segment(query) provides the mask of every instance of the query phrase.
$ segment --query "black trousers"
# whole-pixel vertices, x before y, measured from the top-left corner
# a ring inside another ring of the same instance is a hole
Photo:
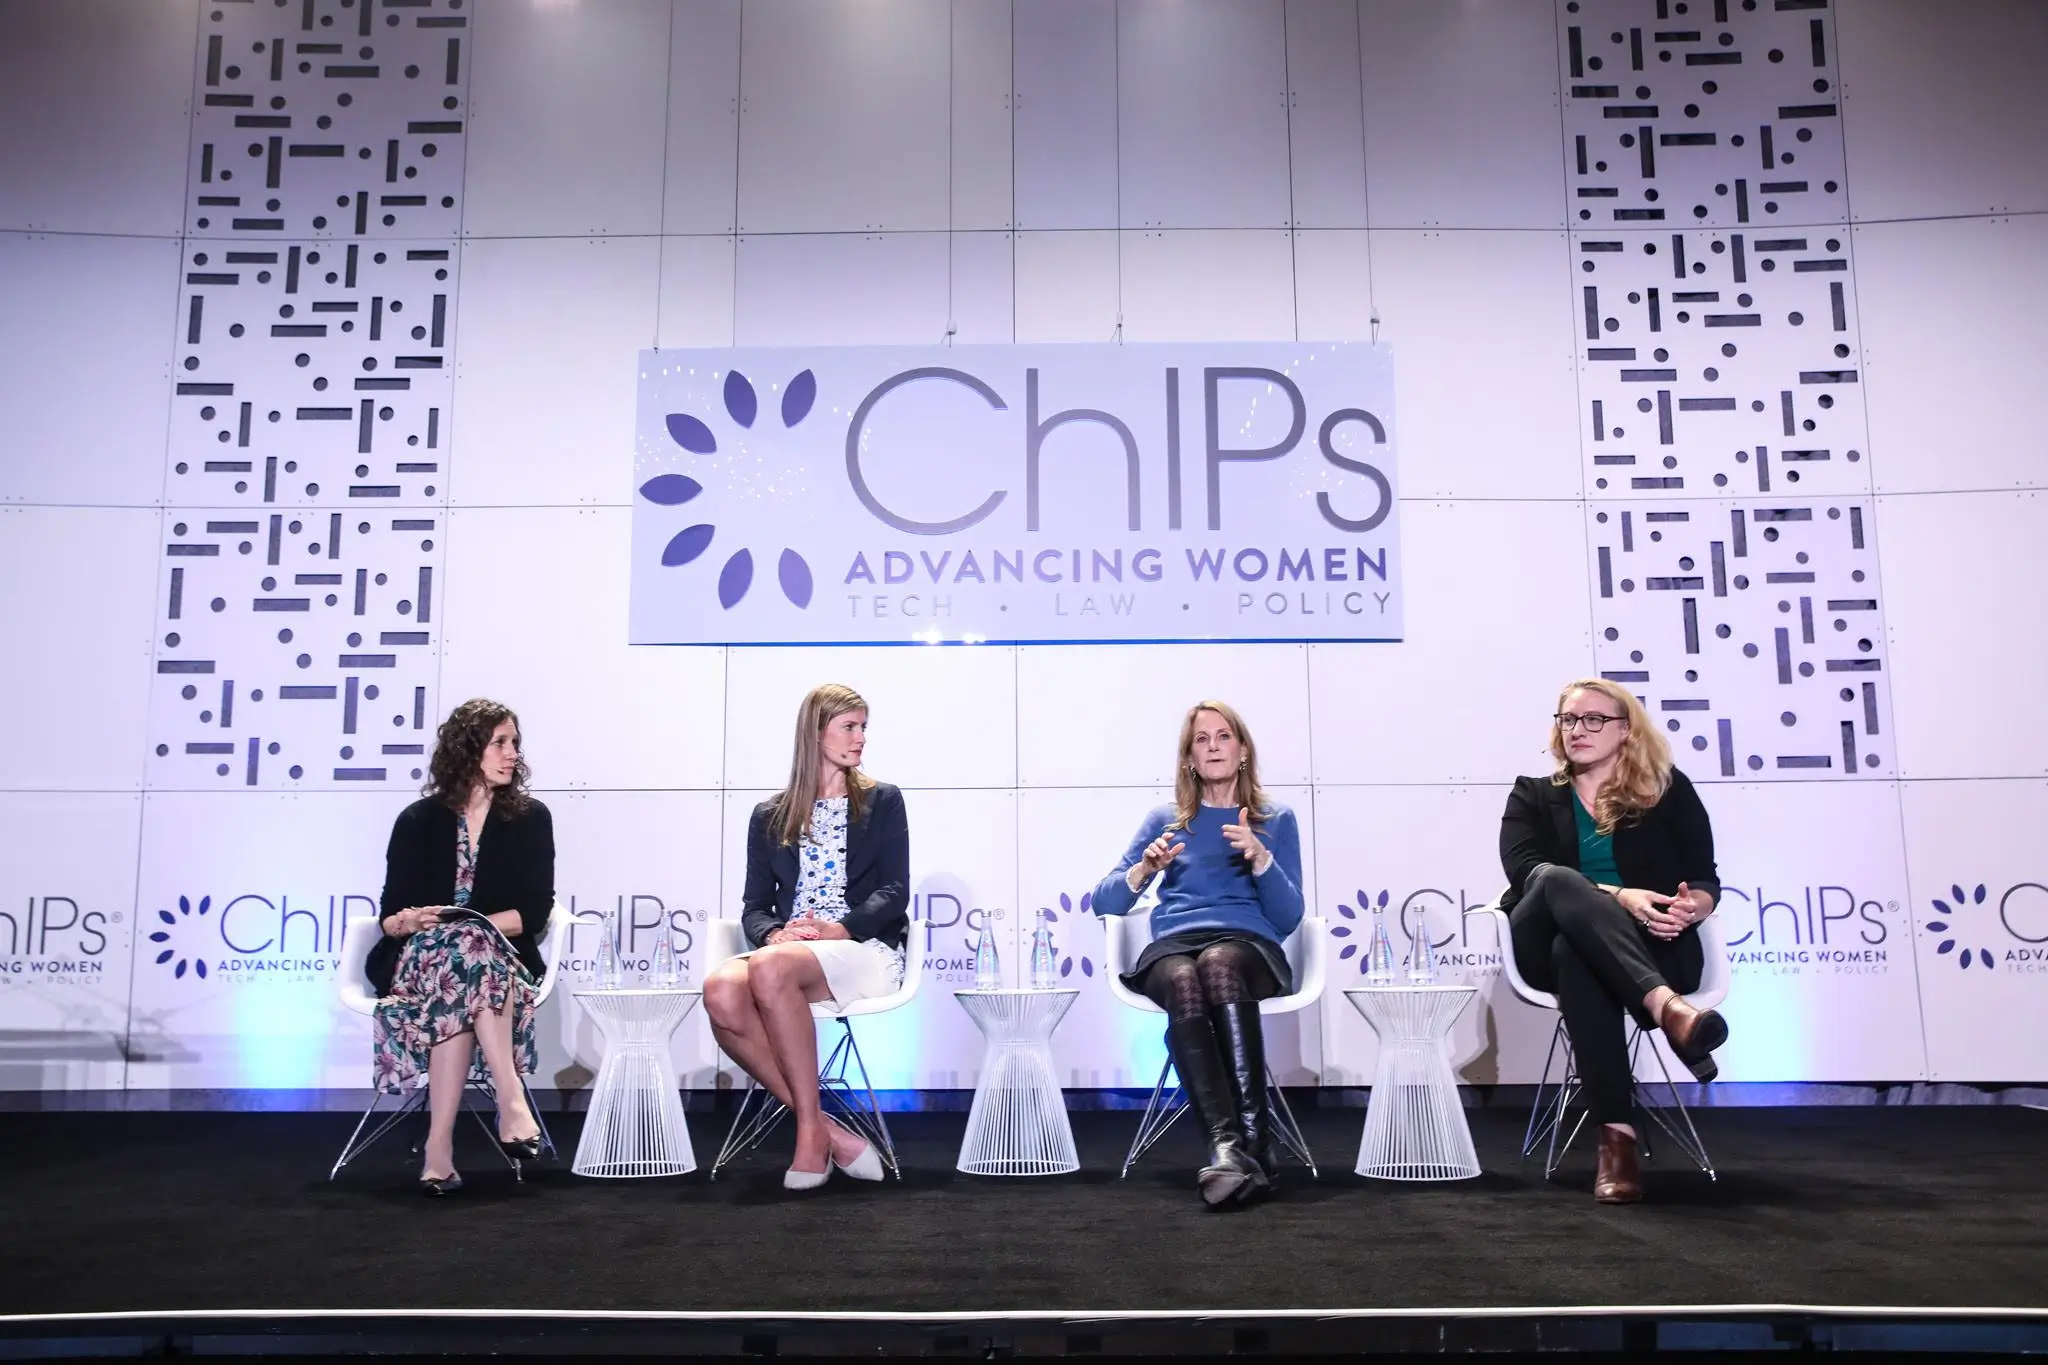
[[[1547,863],[1528,878],[1523,895],[1510,914],[1512,945],[1518,970],[1531,986],[1556,994],[1593,1120],[1600,1123],[1632,1123],[1631,1075],[1623,1017],[1628,1012],[1647,1028],[1655,1025],[1642,1008],[1643,996],[1663,985],[1683,994],[1698,987],[1704,960],[1696,929],[1688,928],[1673,940],[1660,939],[1636,922],[1619,903],[1576,870]]]

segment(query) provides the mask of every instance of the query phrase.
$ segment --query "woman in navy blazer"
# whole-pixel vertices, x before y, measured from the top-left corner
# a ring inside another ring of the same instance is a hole
[[[704,982],[704,1003],[720,1047],[796,1116],[796,1150],[784,1187],[805,1190],[823,1184],[835,1167],[858,1179],[881,1180],[881,1160],[868,1142],[824,1116],[820,1108],[816,1034],[810,1004],[828,1002],[838,1007],[894,992],[903,982],[908,924],[909,846],[901,791],[859,772],[868,721],[867,703],[851,688],[831,683],[812,690],[799,709],[789,785],[756,808],[750,819],[742,919],[749,950],[719,966]]]

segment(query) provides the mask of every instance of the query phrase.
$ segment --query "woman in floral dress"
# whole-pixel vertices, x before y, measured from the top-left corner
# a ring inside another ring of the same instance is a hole
[[[399,814],[390,839],[381,908],[383,936],[369,955],[365,973],[380,998],[375,1014],[375,1081],[380,1091],[398,1091],[423,1073],[428,1081],[430,1123],[419,1187],[432,1196],[451,1193],[463,1184],[453,1165],[452,1141],[463,1089],[480,1050],[497,1103],[498,1139],[509,1156],[527,1159],[540,1155],[540,1131],[522,1077],[535,1069],[534,1000],[545,967],[537,945],[553,907],[554,848],[550,812],[529,794],[517,717],[500,703],[476,698],[458,707],[440,727],[424,796]]]

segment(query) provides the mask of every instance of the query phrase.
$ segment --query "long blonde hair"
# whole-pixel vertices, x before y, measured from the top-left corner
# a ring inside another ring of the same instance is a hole
[[[1197,716],[1205,710],[1220,715],[1242,744],[1243,757],[1236,781],[1235,805],[1248,810],[1253,825],[1263,824],[1267,800],[1258,778],[1256,746],[1241,716],[1228,704],[1213,699],[1198,702],[1187,711],[1180,730],[1175,787],[1176,818],[1171,828],[1185,828],[1194,820],[1201,803],[1202,783],[1194,769],[1192,753]]]
[[[1619,708],[1628,725],[1628,734],[1619,751],[1613,772],[1599,789],[1592,811],[1598,833],[1609,836],[1623,820],[1632,820],[1659,803],[1671,783],[1672,757],[1667,743],[1636,696],[1626,688],[1604,678],[1585,678],[1567,684],[1560,693],[1556,709],[1561,712],[1568,697],[1577,690],[1597,693]],[[1553,718],[1548,749],[1558,764],[1551,778],[1553,785],[1562,786],[1570,782],[1574,773],[1560,724]]]
[[[823,730],[839,717],[850,712],[869,710],[867,702],[850,687],[830,682],[814,688],[801,702],[796,724],[789,785],[775,798],[774,820],[781,845],[795,845],[801,840],[810,824],[819,789]],[[874,781],[855,768],[847,772],[848,823],[857,824],[864,818],[868,793]]]

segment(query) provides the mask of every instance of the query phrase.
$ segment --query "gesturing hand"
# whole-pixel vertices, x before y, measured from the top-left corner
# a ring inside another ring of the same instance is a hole
[[[1173,831],[1164,833],[1147,846],[1139,865],[1147,879],[1161,871],[1186,849],[1184,843],[1175,841]]]
[[[1255,872],[1262,870],[1272,855],[1253,830],[1247,808],[1240,808],[1237,823],[1223,825],[1222,831],[1226,839],[1252,866]]]

